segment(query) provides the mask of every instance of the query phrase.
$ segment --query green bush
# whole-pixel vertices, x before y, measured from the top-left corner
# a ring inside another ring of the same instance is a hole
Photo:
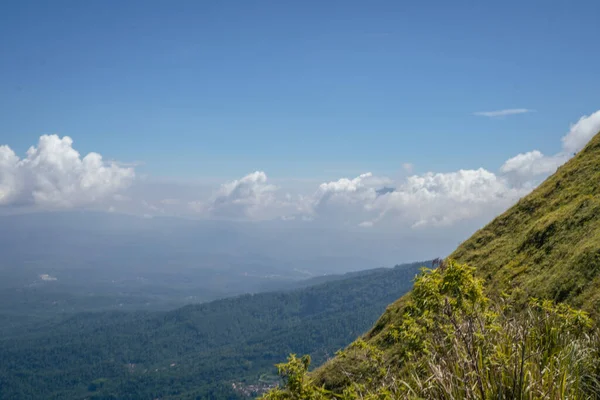
[[[361,339],[339,354],[337,358],[348,358],[351,362],[342,363],[344,370],[338,371],[346,388],[342,393],[334,393],[314,384],[308,371],[309,359],[290,356],[288,363],[277,366],[286,384],[263,397],[268,400],[300,399],[514,399],[591,399],[600,397],[599,371],[600,359],[600,341],[591,320],[585,312],[546,300],[530,299],[526,307],[513,307],[509,297],[493,302],[485,296],[483,281],[475,277],[473,268],[450,260],[434,270],[426,269],[416,278],[414,288],[404,307],[401,323],[388,330],[386,340],[390,348],[386,353]]]

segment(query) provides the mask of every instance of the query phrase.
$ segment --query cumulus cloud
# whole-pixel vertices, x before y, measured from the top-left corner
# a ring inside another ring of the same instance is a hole
[[[280,194],[277,186],[269,183],[267,175],[262,171],[256,171],[238,179],[222,184],[207,201],[196,200],[187,203],[190,209],[207,217],[239,220],[244,219],[257,220],[286,217],[288,221],[292,215],[299,214],[304,201],[299,197],[293,198],[288,194]]]
[[[561,150],[553,155],[546,155],[538,150],[524,152],[506,160],[496,172],[481,168],[440,173],[413,174],[413,165],[402,164],[402,172],[396,180],[366,172],[355,177],[346,177],[321,183],[312,192],[308,189],[284,191],[270,182],[264,171],[257,171],[218,186],[190,186],[178,191],[175,185],[166,185],[154,190],[154,196],[149,196],[148,182],[141,182],[142,188],[134,185],[126,192],[122,192],[134,178],[133,168],[103,160],[99,154],[91,153],[83,157],[73,148],[71,139],[67,137],[42,136],[37,146],[29,149],[25,158],[21,159],[7,146],[0,146],[0,205],[26,204],[47,207],[68,207],[92,204],[107,197],[107,202],[101,203],[102,209],[145,213],[147,217],[158,214],[188,216],[193,213],[197,217],[239,220],[256,220],[275,219],[293,224],[318,223],[368,228],[387,224],[394,227],[415,228],[449,225],[476,218],[491,218],[527,193],[586,144],[600,129],[600,111],[580,118],[563,137]],[[514,110],[501,110],[485,113],[489,116],[510,115]]]
[[[421,201],[425,201],[440,197],[460,202],[486,202],[499,196],[505,191],[505,184],[499,180],[495,174],[482,168],[475,170],[460,170],[456,172],[446,173],[432,173],[430,172],[420,176],[413,176],[408,178],[406,183],[400,192],[407,193]]]
[[[522,153],[508,159],[499,169],[499,173],[495,173],[482,168],[474,170],[462,170],[446,173],[430,173],[410,176],[402,182],[394,182],[394,189],[383,187],[376,187],[384,182],[368,173],[353,179],[341,179],[337,181],[322,184],[316,194],[314,204],[314,214],[320,217],[325,211],[332,209],[349,220],[359,217],[365,219],[357,224],[363,227],[371,227],[386,220],[409,225],[415,228],[430,226],[450,225],[459,221],[481,217],[491,217],[511,205],[519,198],[527,194],[544,179],[570,158],[574,152],[583,148],[592,137],[600,131],[600,110],[590,115],[582,117],[562,139],[563,147],[561,151],[548,157],[538,150]],[[486,116],[499,116],[532,111],[523,109],[479,113]],[[371,180],[374,184],[368,185],[366,180]]]
[[[503,208],[525,193],[510,186],[507,181],[482,168],[476,170],[460,170],[456,172],[444,173],[428,173],[418,176],[411,176],[395,191],[377,200],[373,208],[380,211],[375,223],[386,216],[395,215],[415,227],[430,225],[449,225],[459,220],[479,217],[483,214]]]
[[[66,136],[62,138],[56,135],[45,135],[40,137],[37,147],[33,146],[27,151],[25,158],[21,159],[7,146],[0,146],[0,205],[33,204],[45,207],[72,207],[94,203],[130,185],[135,175],[133,168],[124,168],[112,162],[104,162],[101,155],[97,153],[90,153],[83,157],[72,147],[73,142],[71,138]]]
[[[0,205],[12,204],[18,197],[18,195],[22,189],[23,183],[19,178],[17,172],[18,171],[19,159],[13,151],[7,146],[0,146]]]
[[[548,156],[537,150],[519,154],[507,160],[502,166],[500,170],[512,183],[519,186],[530,185],[536,185],[540,179],[545,177],[556,171],[558,167],[566,162],[576,152],[582,149],[594,135],[600,132],[600,110],[587,116],[581,117],[578,122],[572,125],[568,133],[562,137],[562,150],[554,155]]]
[[[373,174],[369,172],[360,175],[357,177],[352,179],[344,178],[334,181],[322,183],[315,194],[315,207],[317,208],[329,201],[334,200],[338,200],[347,203],[351,203],[360,200],[377,197],[373,185],[369,185],[369,181],[373,179]]]
[[[593,136],[600,132],[600,110],[599,110],[587,116],[581,117],[578,122],[572,125],[569,132],[562,139],[563,148],[567,152],[572,153],[581,150]]]
[[[556,171],[559,166],[566,162],[568,158],[565,153],[559,153],[553,156],[546,156],[538,150],[528,152],[519,154],[509,159],[501,166],[500,171],[514,184],[518,186],[522,186],[535,183],[535,178],[541,176],[546,176]]]
[[[394,180],[368,172],[354,177],[344,177],[319,184],[311,194],[291,194],[270,183],[264,171],[257,171],[226,183],[215,189],[211,195],[191,201],[182,197],[180,204],[200,216],[208,218],[257,220],[272,219],[297,223],[321,223],[333,226],[372,228],[379,226],[389,226],[395,229],[419,229],[435,226],[450,226],[465,223],[470,220],[482,221],[490,218],[512,205],[519,198],[527,194],[542,180],[572,156],[572,150],[580,149],[600,128],[600,111],[578,120],[564,137],[562,150],[553,155],[546,155],[538,150],[527,151],[509,158],[495,171],[482,168],[436,173],[412,174],[412,164],[404,164],[398,179]],[[154,202],[161,207],[169,206],[174,209],[178,207],[177,196],[171,194]],[[516,112],[512,110],[501,110],[486,112],[487,116],[509,115]]]
[[[210,204],[209,209],[210,214],[218,217],[241,218],[256,218],[261,210],[274,203],[274,196],[275,186],[267,183],[267,177],[265,173],[261,171],[256,171],[238,180],[231,181],[222,185],[215,195]]]
[[[402,182],[396,182],[397,186],[395,189],[380,186],[389,183],[389,179],[376,177],[369,173],[363,174],[353,179],[344,178],[337,181],[321,184],[313,199],[313,215],[317,218],[328,220],[334,217],[348,223],[355,223],[361,227],[372,227],[384,220],[391,221],[400,225],[414,227],[448,225],[460,220],[479,217],[485,213],[496,212],[507,206],[524,194],[528,190],[511,187],[508,181],[485,169],[478,169],[444,173],[430,173],[410,176]]]
[[[384,177],[376,177],[370,171],[352,179],[342,178],[336,181],[332,181],[321,184],[314,196],[314,206],[317,208],[326,203],[332,201],[337,201],[345,203],[352,203],[369,199],[375,199],[377,196],[377,190],[382,186],[392,183],[391,179]]]
[[[311,198],[307,199],[308,209],[311,215],[316,216],[322,219],[336,220],[342,222],[354,224],[358,224],[363,217],[364,212],[368,210],[376,199],[387,192],[394,190],[385,186],[393,183],[391,179],[384,177],[378,177],[368,172],[351,179],[347,178],[342,178],[336,181],[332,181],[321,184]]]
[[[486,111],[472,113],[475,115],[478,116],[490,117],[490,118],[506,116],[534,112],[534,110],[523,108],[519,108],[515,109],[506,109],[491,111]]]

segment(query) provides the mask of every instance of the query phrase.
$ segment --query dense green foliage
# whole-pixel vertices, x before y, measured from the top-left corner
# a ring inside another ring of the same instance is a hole
[[[329,378],[324,382],[307,375],[310,358],[290,356],[288,363],[279,365],[279,371],[286,385],[265,395],[265,400],[306,399],[581,399],[597,398],[600,394],[600,340],[592,322],[585,312],[576,310],[564,304],[555,305],[552,301],[532,299],[524,309],[517,311],[508,303],[493,303],[486,297],[482,280],[474,277],[474,269],[450,260],[435,270],[425,270],[417,279],[413,290],[406,302],[398,324],[388,330],[383,350],[362,340],[357,341],[344,351],[339,351],[335,368],[329,368]]]
[[[30,327],[25,331],[0,340],[0,398],[88,399],[154,399],[235,398],[241,395],[232,390],[232,383],[254,384],[261,380],[265,385],[276,380],[274,364],[292,352],[311,354],[318,365],[366,330],[389,303],[410,289],[419,267],[430,262],[376,270],[364,274],[350,275],[346,278],[288,292],[276,292],[242,296],[199,305],[188,306],[169,312],[127,313],[123,312],[83,313]]]

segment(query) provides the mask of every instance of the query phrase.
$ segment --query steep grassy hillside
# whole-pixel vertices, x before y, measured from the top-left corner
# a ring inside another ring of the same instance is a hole
[[[498,291],[513,291],[513,296],[530,296],[565,301],[593,313],[600,311],[600,135],[598,133],[584,149],[530,194],[463,243],[449,258],[477,267],[480,276],[484,277],[491,289]]]
[[[598,321],[600,314],[600,134],[597,134],[584,149],[530,194],[464,242],[449,258],[473,267],[477,276],[484,280],[487,295],[493,300],[506,299],[518,307],[532,297],[564,302],[587,311]],[[383,351],[382,357],[389,363],[397,359],[398,345],[388,339],[406,318],[405,307],[411,300],[410,293],[389,306],[375,325],[363,338],[367,344]],[[339,392],[349,383],[339,371],[347,371],[356,360],[337,356],[313,374],[316,383]]]

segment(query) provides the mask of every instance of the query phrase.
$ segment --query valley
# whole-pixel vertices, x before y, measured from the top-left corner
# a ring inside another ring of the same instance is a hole
[[[251,294],[165,311],[115,311],[56,314],[43,320],[27,320],[6,331],[0,341],[0,358],[5,361],[0,368],[0,398],[21,397],[113,399],[178,398],[237,398],[264,385],[265,374],[275,376],[274,364],[290,353],[310,353],[316,365],[325,361],[367,329],[390,302],[409,289],[413,278],[422,266],[431,266],[431,261],[312,279],[300,285],[307,287],[276,292]]]

